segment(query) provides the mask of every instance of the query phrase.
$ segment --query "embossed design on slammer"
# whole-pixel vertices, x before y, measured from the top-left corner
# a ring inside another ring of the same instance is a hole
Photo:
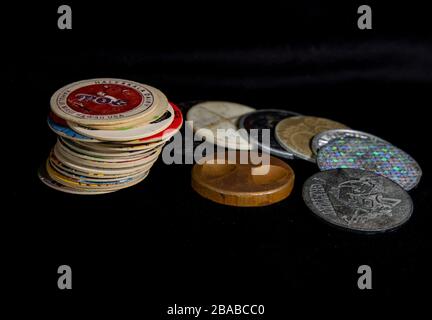
[[[303,187],[303,197],[306,204],[317,216],[334,225],[355,231],[370,232],[384,232],[398,227],[410,219],[413,208],[411,198],[404,189],[389,179],[371,172],[357,169],[338,169],[317,173],[306,181]]]

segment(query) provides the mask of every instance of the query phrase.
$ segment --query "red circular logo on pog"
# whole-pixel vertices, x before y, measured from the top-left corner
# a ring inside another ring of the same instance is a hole
[[[67,105],[73,110],[84,114],[93,115],[111,115],[128,112],[139,106],[143,99],[141,94],[136,90],[127,86],[118,84],[94,84],[82,87],[75,90],[70,93],[67,98]]]

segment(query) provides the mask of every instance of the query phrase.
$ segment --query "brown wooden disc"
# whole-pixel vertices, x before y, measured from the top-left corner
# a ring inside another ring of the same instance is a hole
[[[289,196],[294,186],[294,172],[290,166],[283,161],[274,157],[270,157],[270,168],[267,174],[263,175],[256,175],[252,174],[252,170],[265,170],[265,168],[251,164],[239,164],[239,157],[237,153],[237,159],[236,164],[225,163],[219,164],[213,160],[207,161],[203,164],[195,164],[192,170],[192,188],[203,197],[218,203],[235,206],[249,207],[269,205],[281,201]]]

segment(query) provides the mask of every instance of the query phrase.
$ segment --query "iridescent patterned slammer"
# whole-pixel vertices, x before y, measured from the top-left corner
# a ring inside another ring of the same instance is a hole
[[[406,190],[410,190],[416,186],[419,182],[422,174],[421,168],[413,158],[403,151],[388,143],[383,143],[353,138],[340,138],[332,141],[320,149],[317,156],[317,164],[321,170],[328,170],[340,168],[350,168],[361,169],[371,171],[388,178],[394,181]]]

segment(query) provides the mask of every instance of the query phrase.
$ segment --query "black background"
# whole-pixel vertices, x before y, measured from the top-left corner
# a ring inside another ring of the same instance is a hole
[[[428,8],[418,2],[378,4],[370,2],[373,12],[373,30],[358,30],[357,9],[363,2],[349,1],[327,3],[323,1],[238,3],[221,2],[153,3],[124,0],[111,3],[100,1],[94,3],[70,1],[73,13],[73,30],[57,30],[58,2],[2,7],[2,39],[6,56],[3,62],[7,84],[3,109],[7,109],[5,163],[8,185],[3,213],[7,272],[3,273],[12,286],[10,296],[16,298],[29,297],[38,310],[60,310],[65,315],[88,308],[96,315],[102,314],[138,312],[143,318],[162,318],[172,304],[200,305],[245,303],[266,305],[266,318],[288,317],[293,308],[308,304],[302,311],[345,315],[338,310],[344,306],[368,308],[371,303],[379,305],[385,313],[400,309],[395,300],[422,296],[421,292],[430,288],[429,239],[430,189],[428,160],[430,129],[428,113],[432,75],[431,18]],[[36,173],[56,139],[46,124],[50,96],[56,89],[70,82],[94,77],[111,77],[131,79],[159,87],[174,103],[201,99],[234,101],[258,108],[281,108],[306,114],[328,117],[360,130],[370,132],[392,142],[413,156],[423,168],[424,176],[418,188],[410,192],[416,207],[412,219],[398,231],[382,235],[368,236],[349,233],[332,228],[315,218],[304,205],[300,195],[302,183],[317,170],[316,165],[299,160],[290,162],[296,173],[296,185],[292,196],[278,204],[261,208],[234,208],[211,203],[195,194],[190,186],[190,165],[166,165],[159,161],[145,181],[138,186],[105,196],[87,197],[64,194],[49,189],[39,182]],[[57,266],[69,264],[73,271],[73,288],[70,292],[57,290]],[[373,291],[360,291],[357,287],[357,267],[369,264],[373,271]],[[330,302],[325,310],[314,306],[322,301]]]

